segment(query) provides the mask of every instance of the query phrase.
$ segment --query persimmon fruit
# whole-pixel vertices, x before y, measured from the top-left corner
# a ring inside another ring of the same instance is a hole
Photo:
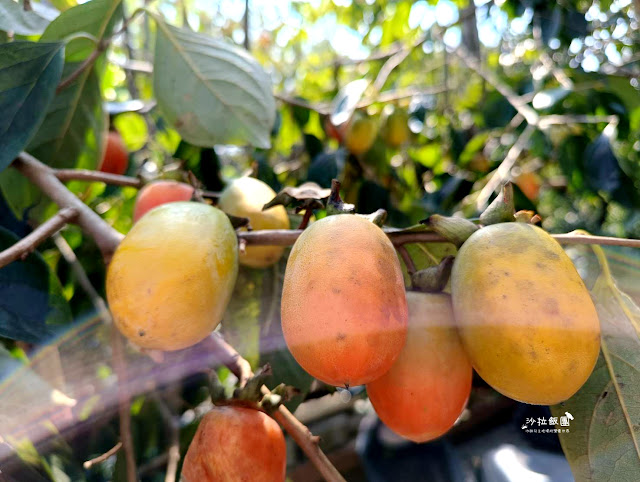
[[[473,366],[480,376],[496,390],[513,399],[529,404],[550,405],[565,401],[578,391],[591,374],[599,354],[600,344],[600,326],[597,313],[589,293],[570,259],[559,244],[541,228],[525,223],[512,222],[491,225],[478,230],[469,237],[458,252],[452,269],[451,284],[454,314],[463,344]]]
[[[136,222],[145,214],[150,210],[160,205],[172,202],[187,201],[191,200],[195,191],[194,187],[186,183],[170,180],[158,180],[145,185],[138,193],[135,203],[133,217],[133,221]]]
[[[407,342],[399,356],[389,371],[366,386],[369,398],[380,419],[397,434],[418,443],[432,440],[446,433],[454,424],[464,410],[471,391],[472,367],[457,333],[450,296],[442,293],[436,294],[410,292],[406,294],[409,314]]]
[[[121,136],[117,131],[109,131],[105,139],[105,147],[103,157],[99,165],[98,170],[102,172],[120,175],[124,174],[128,170],[129,159],[128,152]]]
[[[356,111],[348,122],[345,130],[344,139],[345,145],[350,152],[356,156],[365,153],[373,144],[376,138],[378,131],[376,120],[362,111]]]
[[[107,272],[106,285],[107,298],[116,326],[133,343],[144,348],[170,351],[188,347],[204,339],[220,322],[230,298],[236,280],[238,267],[238,251],[236,234],[227,216],[217,208],[202,203],[190,202],[176,202],[162,205],[150,211],[136,223],[115,251]]]
[[[409,117],[406,111],[391,105],[387,105],[383,111],[381,121],[381,127],[380,132],[381,136],[387,145],[391,147],[396,148],[402,145],[409,139],[410,133],[408,125]]]
[[[215,407],[203,417],[185,456],[181,474],[182,482],[235,482],[240,481],[263,482],[284,482],[286,474],[286,448],[284,436],[278,424],[266,414],[256,409],[230,406]]]
[[[232,181],[223,191],[218,201],[219,208],[234,216],[249,218],[251,227],[255,230],[276,229],[290,229],[290,222],[286,209],[281,205],[275,206],[263,211],[262,207],[277,195],[274,190],[262,181],[251,177],[242,177]],[[239,260],[241,264],[255,268],[264,268],[275,264],[281,257],[285,248],[281,246],[247,246],[244,253],[240,254]]]
[[[381,228],[362,217],[342,214],[320,219],[307,228],[296,241],[289,256],[284,279],[281,310],[283,334],[289,350],[301,366],[311,375],[329,384],[339,386],[361,385],[378,378],[390,369],[404,345],[407,332],[407,305],[401,268],[393,246]]]
[[[541,180],[539,176],[534,172],[526,172],[521,174],[515,179],[515,183],[525,195],[528,198],[533,201],[537,200],[538,198],[541,186]]]

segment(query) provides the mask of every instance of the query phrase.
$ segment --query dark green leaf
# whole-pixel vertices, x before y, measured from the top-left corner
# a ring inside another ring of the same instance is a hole
[[[61,290],[56,278],[50,271],[48,266],[39,254],[35,253],[23,261],[15,261],[0,270],[0,336],[32,343],[43,342],[54,334],[51,324],[64,324],[70,322],[70,313],[69,308],[61,294]],[[19,239],[4,228],[0,228],[0,251],[14,244]]]
[[[102,134],[106,126],[98,78],[93,70],[87,69],[70,86],[58,93],[50,105],[45,118],[37,133],[28,146],[28,151],[41,161],[51,166],[69,168],[78,166],[80,154],[87,152],[90,164],[86,167],[93,168],[97,165],[102,143]],[[77,68],[79,64],[67,63],[64,68],[63,79]]]
[[[54,97],[56,88],[62,73],[64,58],[64,48],[62,43],[52,43],[13,42],[0,45],[0,113],[0,171],[4,170],[25,147],[43,121],[48,107]]]

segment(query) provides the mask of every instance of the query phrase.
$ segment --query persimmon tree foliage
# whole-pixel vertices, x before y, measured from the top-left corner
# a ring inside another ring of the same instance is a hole
[[[164,480],[236,477],[267,481],[284,476],[287,460],[284,433],[296,442],[325,480],[344,480],[319,441],[292,413],[310,399],[336,390],[366,384],[373,408],[392,431],[421,443],[443,435],[455,424],[472,392],[472,367],[495,391],[524,403],[550,404],[553,414],[572,413],[579,423],[559,439],[577,480],[631,480],[639,472],[640,310],[640,255],[640,123],[639,2],[409,2],[291,2],[263,10],[247,1],[243,12],[223,1],[210,8],[193,1],[76,0],[0,0],[0,413],[0,458],[10,476],[59,480]]]

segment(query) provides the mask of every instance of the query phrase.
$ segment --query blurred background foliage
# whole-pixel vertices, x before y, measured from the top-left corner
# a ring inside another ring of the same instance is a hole
[[[335,177],[342,182],[343,198],[361,212],[387,209],[389,226],[409,227],[433,212],[477,217],[491,199],[482,189],[520,138],[522,151],[504,177],[515,182],[516,208],[536,210],[551,233],[585,229],[595,234],[640,238],[640,4],[631,0],[582,0],[426,1],[314,0],[309,2],[256,0],[241,2],[229,0],[156,0],[143,3],[171,23],[248,48],[272,79],[279,103],[269,149],[221,145],[201,148],[184,142],[155,105],[152,77],[153,49],[156,23],[146,14],[130,24],[126,34],[116,38],[91,75],[96,86],[81,93],[95,128],[79,144],[65,143],[52,166],[97,168],[101,131],[110,125],[120,132],[130,152],[129,176],[186,180],[190,170],[207,190],[220,191],[230,179],[250,172],[277,190],[311,180],[327,188]],[[293,362],[280,341],[279,301],[284,262],[264,271],[243,268],[223,329],[228,340],[255,365],[270,361],[276,373],[274,379],[295,385],[303,391],[292,409],[312,387],[312,380]],[[346,86],[362,77],[374,83],[390,58],[403,51],[406,55],[379,86],[365,94],[363,110],[378,123],[385,105],[392,104],[408,113],[409,140],[394,148],[378,137],[369,150],[356,156],[329,134],[328,120],[334,98]],[[95,310],[71,264],[63,262],[59,246],[50,239],[30,263],[31,288],[46,298],[31,297],[34,306],[56,306],[55,313],[33,314],[50,334],[74,320],[84,320]],[[134,434],[142,467],[161,457],[170,436],[158,426],[159,408],[167,405],[182,416],[181,446],[185,450],[196,426],[194,411],[206,398],[205,377],[196,375],[164,390],[162,403],[150,396],[133,400]],[[57,440],[58,448],[39,462],[38,474],[46,473],[56,480],[83,480],[123,480],[123,459],[87,470],[80,469],[82,460],[110,449],[117,440],[117,422],[108,417],[94,426],[90,444]],[[0,174],[0,225],[20,237],[29,231],[28,221],[41,221],[57,210],[10,169]],[[129,231],[137,189],[73,181],[67,186],[118,231]],[[62,233],[99,293],[104,293],[104,266],[95,243],[72,224]],[[565,122],[535,129],[528,139],[521,137],[527,125],[512,103],[530,106],[541,115],[563,115]],[[480,65],[516,94],[510,101],[460,59],[457,48],[479,57]],[[25,361],[32,347],[28,332],[3,340],[11,359]],[[0,41],[37,40],[38,35],[22,35],[0,27]],[[62,12],[76,6],[76,0],[50,0],[48,5]],[[124,0],[125,17],[144,5],[140,0]],[[111,370],[104,365],[100,374],[87,375],[108,385]],[[148,469],[145,480],[163,480],[161,469]],[[29,462],[38,457],[27,443],[20,456]],[[55,274],[48,283],[41,284],[47,264]],[[16,236],[0,233],[3,246],[13,244]],[[422,248],[412,247],[412,254],[419,259]],[[106,107],[101,110],[95,100],[101,97]]]

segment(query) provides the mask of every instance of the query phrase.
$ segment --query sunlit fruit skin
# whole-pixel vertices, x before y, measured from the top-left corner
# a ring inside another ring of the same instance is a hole
[[[122,175],[127,171],[129,159],[126,147],[119,133],[115,131],[109,131],[105,140],[105,149],[103,157],[99,167],[99,171],[113,174]]]
[[[263,412],[250,408],[226,406],[228,407],[215,407],[203,417],[185,456],[181,476],[182,482],[237,482],[241,481],[262,482],[284,482],[286,474],[286,446],[282,431],[276,422]]]
[[[188,347],[202,340],[219,324],[230,298],[237,277],[238,251],[236,235],[227,216],[218,209],[202,203],[188,202],[177,202],[162,205],[151,210],[136,223],[117,248],[107,271],[106,288],[108,301],[116,325],[127,338],[140,347],[169,351]]]
[[[407,341],[400,355],[388,372],[367,385],[367,393],[376,412],[382,421],[396,433],[410,440],[420,443],[435,439],[448,431],[454,424],[464,409],[470,394],[472,378],[472,367],[459,339],[454,320],[450,295],[441,293],[435,294],[408,292],[407,297],[409,315]]]
[[[170,180],[158,180],[145,185],[138,193],[134,207],[133,220],[135,223],[145,214],[150,210],[160,205],[172,202],[187,201],[191,200],[195,191],[194,187],[186,183]]]
[[[402,272],[393,246],[382,230],[367,219],[353,215],[334,215],[318,220],[304,231],[294,245],[288,260],[283,287],[281,312],[284,338],[292,355],[309,374],[329,384],[339,386],[351,386],[364,384],[379,377],[389,369],[399,354],[405,342],[407,330],[407,308]]]
[[[356,111],[346,127],[344,138],[345,145],[350,152],[355,155],[359,155],[365,153],[372,145],[376,138],[378,129],[375,119],[359,111]]]
[[[406,111],[390,105],[383,112],[381,123],[381,128],[380,133],[386,144],[393,148],[397,148],[406,142],[409,138],[410,131],[408,125],[409,117]]]
[[[463,344],[475,369],[483,379],[495,389],[510,398],[530,404],[551,405],[568,399],[580,388],[591,374],[599,353],[600,341],[600,323],[590,295],[570,259],[556,241],[545,231],[533,225],[513,222],[487,226],[477,231],[464,243],[455,259],[451,277],[452,297],[455,317]]]
[[[290,222],[286,210],[282,205],[275,206],[262,212],[262,207],[277,195],[274,190],[262,181],[251,177],[241,177],[231,182],[223,191],[217,205],[225,212],[235,216],[249,218],[251,227],[255,230],[276,229],[290,229]],[[247,246],[244,253],[240,253],[240,263],[253,268],[264,268],[275,264],[281,257],[285,248],[281,246]]]

